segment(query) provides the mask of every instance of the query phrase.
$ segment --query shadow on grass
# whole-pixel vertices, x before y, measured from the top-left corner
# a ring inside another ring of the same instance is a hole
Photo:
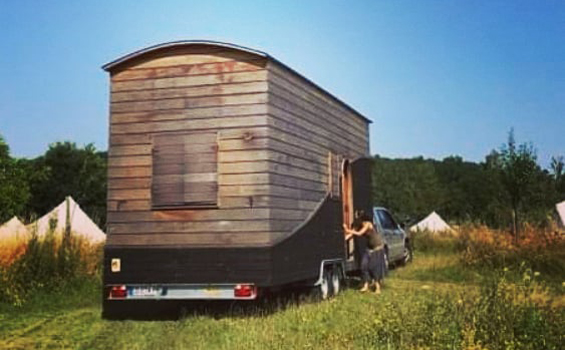
[[[402,279],[409,280],[415,280],[425,282],[425,281],[447,283],[480,283],[480,275],[476,272],[470,269],[466,269],[457,265],[450,265],[452,266],[430,267],[426,269],[414,270],[403,274]]]
[[[296,305],[314,302],[321,302],[319,296],[310,288],[293,288],[265,294],[254,300],[213,300],[179,301],[164,300],[160,301],[146,300],[133,300],[104,301],[103,318],[110,320],[136,320],[141,321],[174,320],[201,316],[212,317],[216,319],[229,318],[244,318],[270,315]]]

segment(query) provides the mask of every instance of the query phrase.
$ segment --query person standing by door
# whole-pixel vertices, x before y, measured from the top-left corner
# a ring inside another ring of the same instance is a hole
[[[367,240],[367,244],[362,256],[361,267],[363,286],[360,291],[365,292],[369,291],[370,287],[370,282],[374,280],[375,290],[376,294],[380,294],[382,285],[386,271],[385,257],[384,252],[384,242],[382,238],[375,228],[369,215],[363,211],[359,211],[358,216],[360,223],[356,225],[355,229],[350,229],[344,223],[343,227],[346,233],[346,240],[354,236],[363,237]]]

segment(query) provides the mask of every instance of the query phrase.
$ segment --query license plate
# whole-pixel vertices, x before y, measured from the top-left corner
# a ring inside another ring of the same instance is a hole
[[[162,294],[162,288],[154,287],[133,287],[130,294],[133,296],[142,297],[146,297],[157,296]]]
[[[220,294],[221,292],[221,290],[217,288],[209,287],[207,288],[205,288],[204,293],[210,296],[216,296]]]

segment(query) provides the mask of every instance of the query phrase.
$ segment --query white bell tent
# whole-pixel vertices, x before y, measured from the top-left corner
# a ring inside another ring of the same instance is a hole
[[[429,231],[434,233],[439,232],[452,231],[451,227],[434,211],[421,221],[415,225],[410,228],[411,231]]]
[[[559,224],[561,228],[565,228],[565,201],[564,201],[557,204],[556,203],[557,218],[559,222],[557,223]]]
[[[24,224],[15,216],[5,223],[0,226],[0,239],[18,239],[29,238],[29,232]]]
[[[106,239],[106,235],[82,210],[78,204],[74,201],[72,197],[68,196],[66,199],[50,212],[46,214],[31,225],[32,229],[36,229],[38,237],[44,237],[50,228],[50,223],[52,220],[56,220],[55,233],[60,234],[65,230],[67,218],[67,205],[68,207],[69,219],[72,233],[78,236],[81,236],[92,243],[97,243],[102,242]]]

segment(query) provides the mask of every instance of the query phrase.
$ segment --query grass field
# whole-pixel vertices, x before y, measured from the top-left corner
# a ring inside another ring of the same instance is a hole
[[[564,343],[565,308],[563,275],[546,276],[522,263],[494,268],[466,265],[464,254],[452,248],[428,249],[416,253],[413,263],[391,271],[381,296],[358,293],[354,280],[350,288],[333,300],[318,302],[303,296],[297,297],[284,296],[274,300],[251,304],[225,304],[209,309],[187,307],[179,319],[109,321],[100,319],[100,286],[96,278],[75,281],[64,289],[49,293],[38,293],[20,307],[0,303],[0,349],[213,349],[530,349],[561,349]]]

